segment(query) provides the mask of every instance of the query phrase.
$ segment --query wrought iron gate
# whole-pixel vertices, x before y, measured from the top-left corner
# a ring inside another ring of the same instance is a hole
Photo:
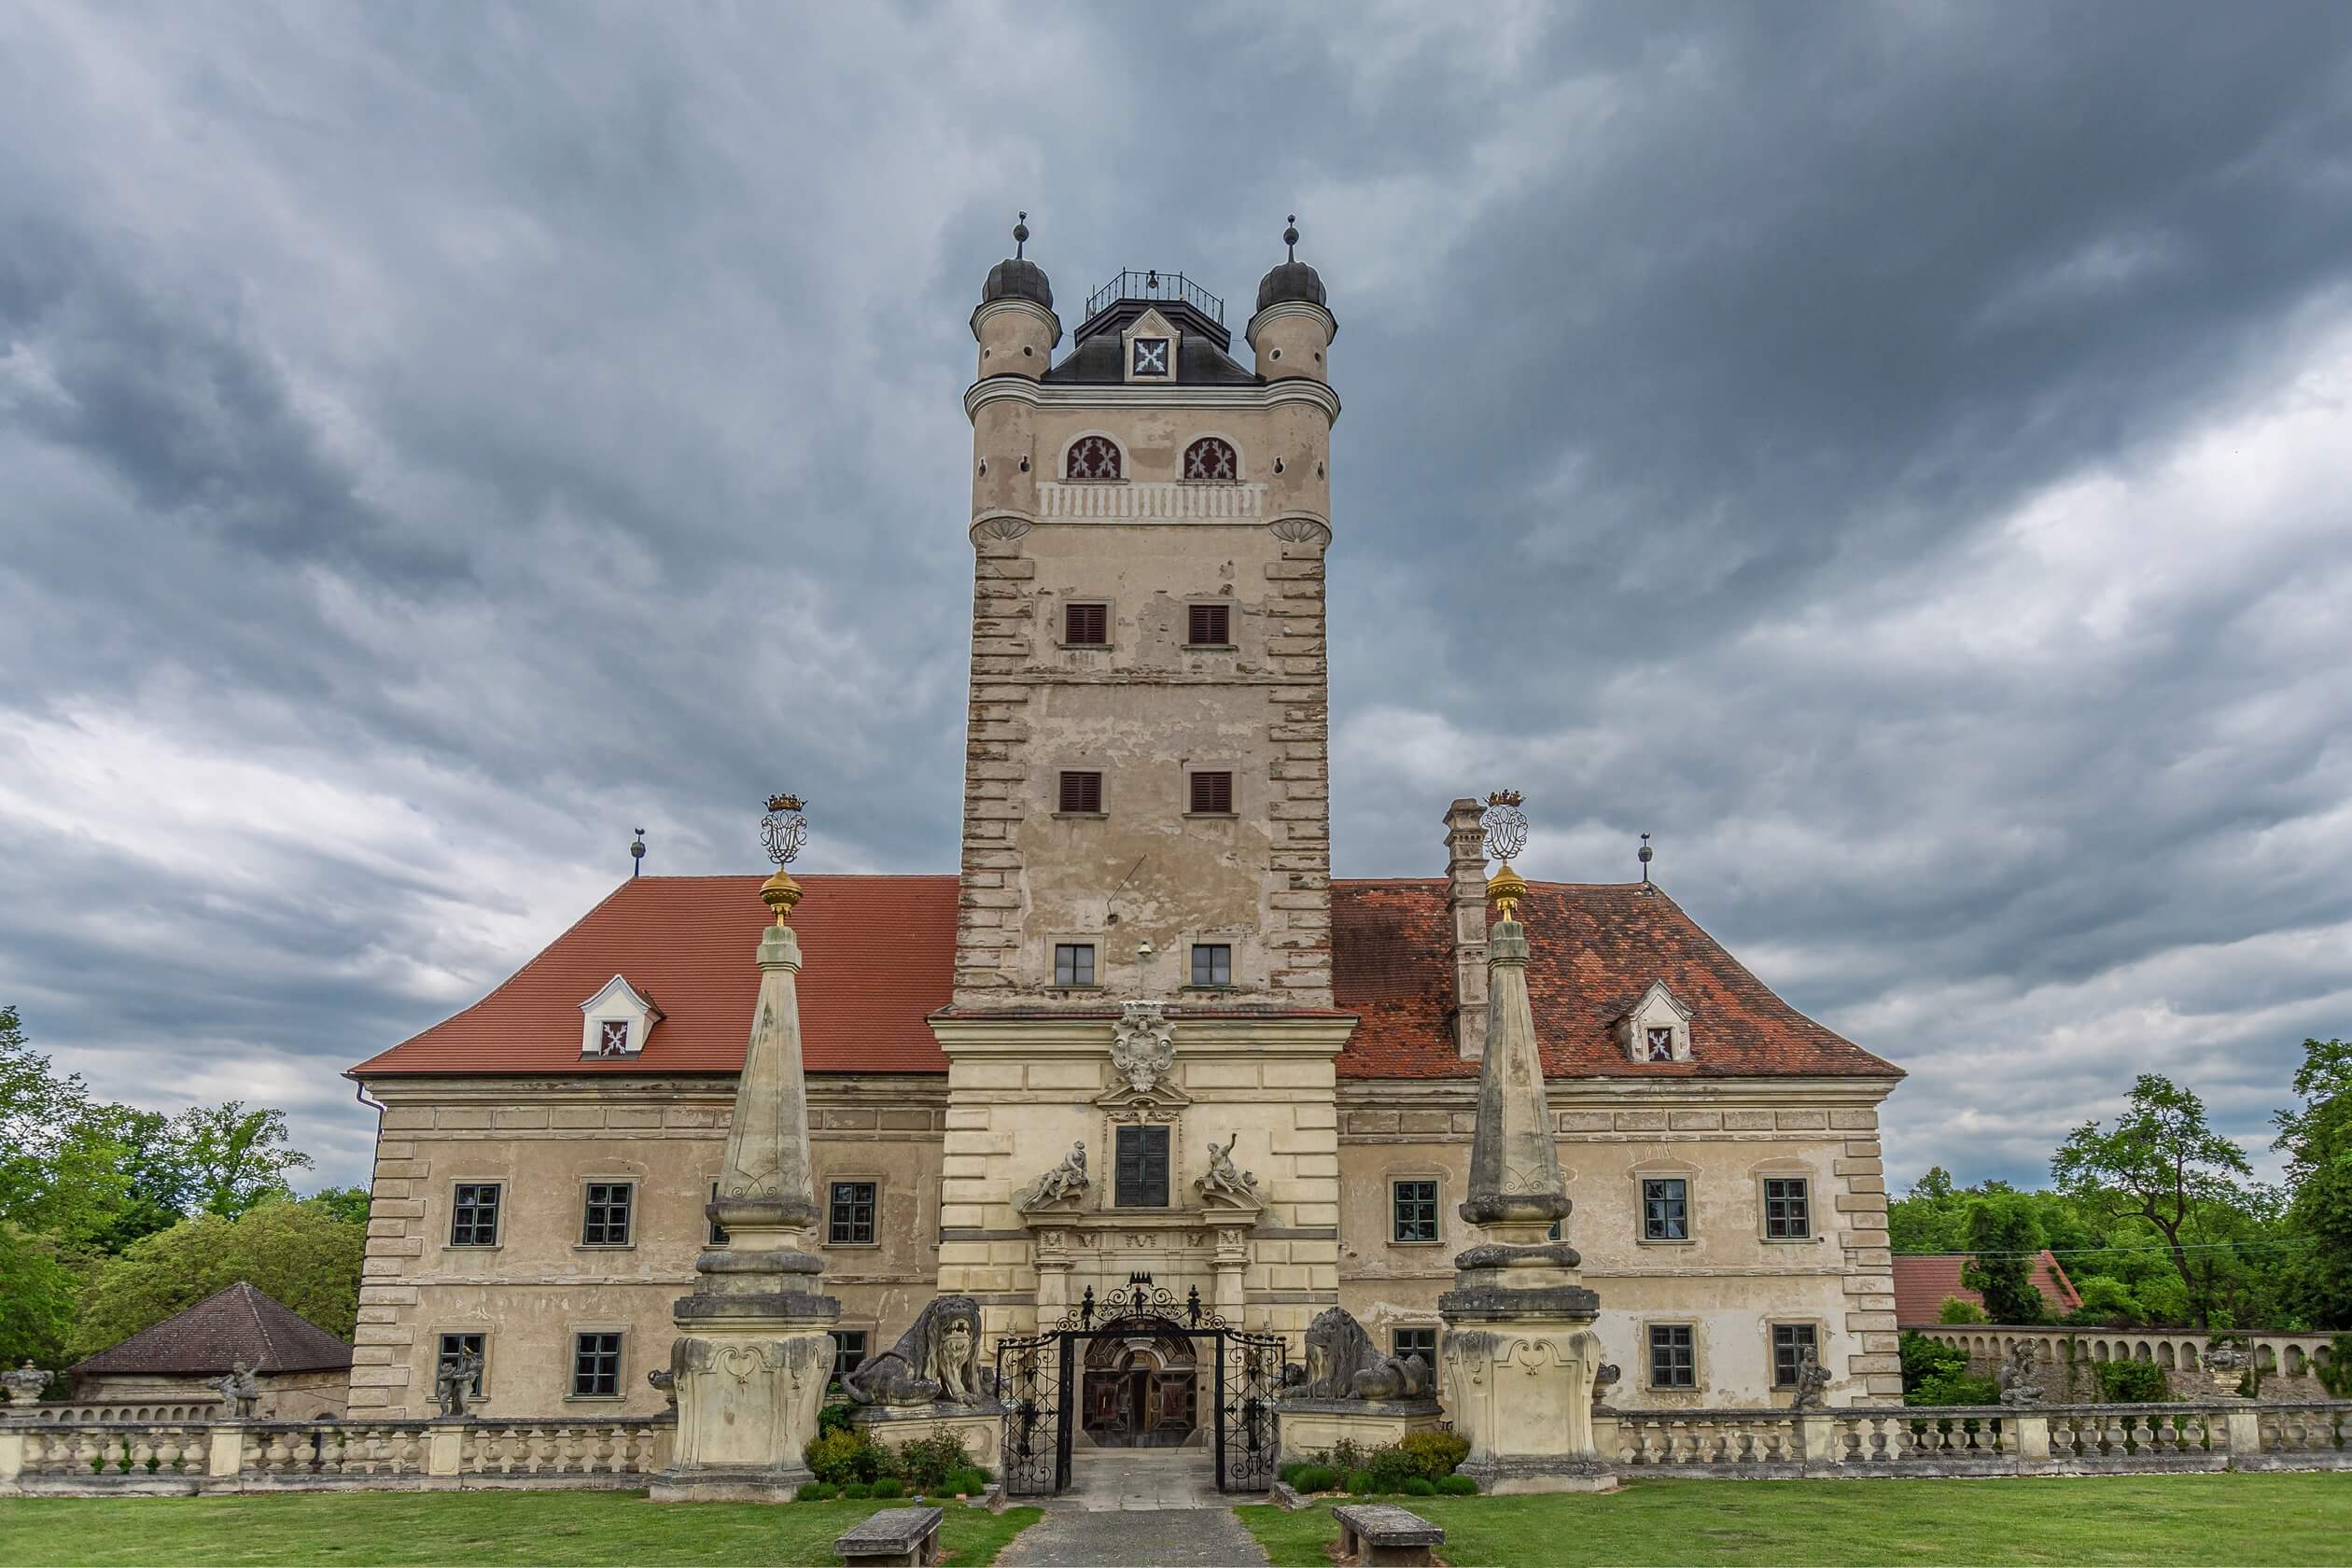
[[[1219,1489],[1230,1491],[1261,1491],[1271,1486],[1280,1452],[1275,1404],[1284,1381],[1289,1345],[1283,1336],[1236,1329],[1201,1302],[1197,1288],[1181,1303],[1166,1289],[1141,1276],[1098,1301],[1091,1287],[1054,1327],[1033,1336],[1008,1337],[999,1342],[995,1355],[999,1395],[1005,1407],[1001,1459],[1007,1495],[1047,1495],[1070,1485],[1073,1430],[1079,1403],[1081,1350],[1099,1339],[1174,1335],[1210,1351],[1193,1358],[1197,1376],[1204,1358],[1211,1367],[1215,1421],[1213,1449]]]

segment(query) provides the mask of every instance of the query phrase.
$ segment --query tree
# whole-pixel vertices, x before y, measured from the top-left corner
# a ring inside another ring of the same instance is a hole
[[[16,1008],[0,1006],[0,1217],[13,1218],[31,1228],[39,1228],[33,1212],[49,1198],[55,1185],[50,1167],[63,1133],[87,1105],[86,1089],[78,1076],[58,1076],[48,1057],[30,1049]]]
[[[2135,1080],[2125,1111],[2109,1132],[2094,1119],[2078,1127],[2052,1155],[2052,1177],[2061,1191],[2093,1205],[2145,1220],[2161,1235],[2191,1305],[2197,1327],[2208,1328],[2211,1314],[2210,1280],[2201,1281],[2185,1249],[2202,1204],[2244,1209],[2247,1197],[2238,1179],[2251,1177],[2251,1167],[2237,1146],[2210,1127],[2201,1099],[2160,1075],[2144,1073]]]
[[[121,1256],[97,1264],[89,1281],[70,1349],[77,1357],[108,1347],[242,1280],[250,1283],[324,1329],[348,1340],[354,1332],[366,1225],[342,1217],[331,1202],[281,1199],[262,1202],[236,1219],[207,1211],[133,1244]]]
[[[1967,1242],[1970,1255],[1961,1270],[1961,1284],[1979,1293],[1993,1323],[2027,1325],[2042,1322],[2047,1315],[2045,1302],[2034,1280],[2044,1236],[2028,1205],[2013,1196],[1977,1197],[1967,1208]]]
[[[1949,1171],[1937,1165],[1921,1176],[1905,1195],[1891,1201],[1888,1208],[1889,1245],[1894,1252],[1909,1253],[1940,1253],[1955,1250],[1963,1206]]]
[[[0,1218],[0,1365],[13,1366],[27,1358],[54,1372],[67,1364],[66,1350],[76,1313],[76,1278],[60,1257],[52,1241]]]
[[[326,1205],[342,1219],[364,1226],[370,1217],[372,1200],[370,1189],[363,1186],[327,1187],[308,1196],[305,1201]]]
[[[2295,1248],[2282,1271],[2281,1293],[2289,1310],[2318,1327],[2352,1327],[2352,1049],[2340,1039],[2304,1041],[2305,1057],[2293,1081],[2293,1089],[2305,1102],[2300,1111],[2279,1111],[2274,1120],[2281,1131],[2275,1147],[2288,1154],[2291,1196],[2281,1227]]]
[[[284,1113],[273,1107],[247,1111],[240,1099],[215,1106],[191,1108],[171,1123],[171,1132],[187,1180],[187,1207],[234,1219],[265,1201],[293,1196],[285,1172],[312,1165],[309,1155],[288,1147]]]

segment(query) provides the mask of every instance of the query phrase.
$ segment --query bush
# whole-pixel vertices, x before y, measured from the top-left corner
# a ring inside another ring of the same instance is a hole
[[[1368,1469],[1382,1493],[1400,1491],[1406,1481],[1421,1475],[1419,1460],[1400,1445],[1385,1445],[1367,1451],[1365,1467]]]
[[[1442,1477],[1435,1481],[1435,1488],[1438,1494],[1452,1496],[1462,1496],[1476,1495],[1478,1490],[1476,1478],[1459,1474],[1453,1474]]]
[[[819,1415],[819,1430],[820,1435],[832,1432],[851,1430],[850,1407],[846,1403],[830,1403],[821,1407]]]
[[[1930,1378],[1966,1370],[1969,1357],[1966,1351],[1911,1330],[1903,1330],[1899,1337],[1898,1344],[1903,1385],[1907,1396]]]
[[[1960,1297],[1945,1297],[1941,1303],[1939,1312],[1939,1323],[1942,1324],[1967,1324],[1984,1323],[1989,1321],[1984,1309],[1976,1303]]]
[[[1434,1482],[1452,1473],[1468,1454],[1470,1445],[1467,1439],[1449,1432],[1413,1433],[1403,1439],[1399,1447],[1414,1463],[1414,1473]]]
[[[876,1499],[895,1499],[904,1495],[904,1487],[897,1477],[884,1477],[872,1483],[869,1492],[870,1496]]]
[[[1286,1478],[1295,1491],[1303,1493],[1325,1492],[1339,1490],[1342,1478],[1340,1473],[1328,1464],[1308,1463],[1292,1467],[1293,1474]]]
[[[1914,1407],[1992,1406],[2000,1404],[2000,1391],[1995,1379],[1970,1375],[1964,1369],[1939,1373],[1926,1378],[1916,1388],[1906,1393],[1904,1404]]]
[[[796,1491],[796,1500],[803,1502],[817,1502],[832,1500],[838,1495],[838,1489],[828,1483],[812,1480],[802,1485]]]
[[[2126,1360],[2095,1365],[2102,1402],[2121,1404],[2165,1402],[2169,1397],[2169,1390],[2162,1369],[2149,1363]]]
[[[948,1473],[941,1484],[940,1490],[944,1494],[969,1497],[986,1496],[990,1487],[990,1478],[985,1471],[968,1465]]]
[[[2325,1360],[2314,1359],[2315,1374],[2332,1398],[2352,1398],[2352,1333],[2336,1333],[2331,1337]]]
[[[1366,1469],[1357,1469],[1348,1473],[1345,1478],[1345,1490],[1351,1493],[1361,1496],[1374,1495],[1379,1488],[1374,1474]]]
[[[839,1494],[843,1499],[861,1500],[871,1498],[874,1494],[872,1484],[864,1482],[851,1482],[840,1488]]]
[[[952,1472],[973,1468],[972,1460],[959,1440],[952,1435],[941,1434],[908,1441],[897,1449],[887,1471],[918,1491],[929,1492],[942,1489]]]
[[[1406,1478],[1401,1490],[1407,1495],[1421,1497],[1435,1496],[1437,1490],[1434,1481],[1425,1477],[1417,1475]]]
[[[858,1482],[871,1482],[895,1469],[895,1457],[886,1446],[873,1442],[863,1432],[852,1428],[824,1433],[809,1443],[803,1455],[816,1479],[837,1485]]]

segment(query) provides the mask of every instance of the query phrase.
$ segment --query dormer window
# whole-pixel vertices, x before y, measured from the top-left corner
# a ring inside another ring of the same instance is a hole
[[[622,1056],[630,1053],[630,1022],[623,1018],[599,1019],[599,1054],[606,1056]]]
[[[1674,1031],[1671,1026],[1648,1027],[1645,1031],[1648,1060],[1656,1063],[1674,1060]]]
[[[1104,436],[1085,436],[1073,442],[1068,451],[1065,463],[1065,478],[1071,480],[1119,480],[1122,476],[1122,461],[1120,450],[1115,442]]]
[[[1169,338],[1138,336],[1131,340],[1132,375],[1136,378],[1166,378],[1171,374],[1172,343]]]
[[[617,973],[595,995],[580,1005],[583,1016],[582,1058],[625,1058],[639,1056],[645,1049],[651,1030],[663,1017],[662,1012]]]
[[[1617,1026],[1626,1052],[1632,1061],[1645,1063],[1670,1063],[1692,1060],[1690,1026],[1692,1015],[1660,981],[1652,985],[1636,1003],[1619,1017]]]
[[[1238,457],[1234,448],[1227,442],[1216,437],[1202,437],[1188,445],[1183,457],[1183,478],[1188,481],[1231,482],[1238,479]]]

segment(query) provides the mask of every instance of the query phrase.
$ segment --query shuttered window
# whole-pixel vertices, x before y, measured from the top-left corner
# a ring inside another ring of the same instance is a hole
[[[1107,604],[1072,602],[1065,605],[1064,643],[1072,646],[1100,647],[1108,644]]]
[[[1195,814],[1227,815],[1233,812],[1232,774],[1228,771],[1199,771],[1190,774],[1190,811]]]
[[[1064,771],[1059,776],[1058,810],[1064,813],[1080,814],[1099,814],[1102,810],[1102,775],[1097,771]]]
[[[1116,1128],[1114,1172],[1114,1203],[1121,1208],[1167,1208],[1169,1187],[1169,1128],[1165,1126],[1129,1126]]]
[[[1197,603],[1189,606],[1188,644],[1192,646],[1225,646],[1230,643],[1230,607],[1222,603]]]

